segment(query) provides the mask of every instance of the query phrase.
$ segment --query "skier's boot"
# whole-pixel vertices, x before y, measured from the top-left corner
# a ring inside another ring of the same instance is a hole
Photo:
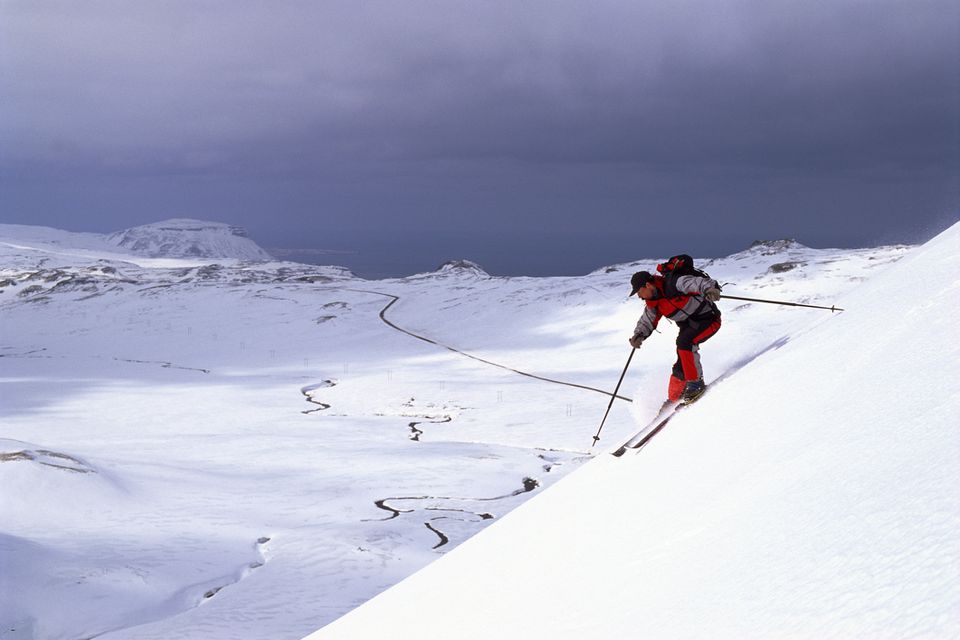
[[[703,394],[706,389],[706,384],[700,379],[686,382],[681,398],[681,402],[684,404],[690,404],[694,402]]]

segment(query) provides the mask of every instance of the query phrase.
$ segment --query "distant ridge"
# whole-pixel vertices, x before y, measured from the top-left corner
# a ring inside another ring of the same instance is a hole
[[[128,229],[111,234],[105,238],[108,243],[140,256],[155,258],[234,259],[253,261],[271,261],[272,256],[250,239],[242,227],[231,224],[183,218],[175,218]]]
[[[442,264],[436,269],[435,273],[441,273],[453,271],[470,271],[482,275],[488,275],[486,271],[478,264],[472,261],[464,259],[460,259],[456,260],[451,260]]]
[[[811,248],[800,243],[794,239],[788,239],[768,240],[757,240],[753,241],[747,251],[755,251],[759,250],[762,254],[768,255],[789,250],[804,249]]]

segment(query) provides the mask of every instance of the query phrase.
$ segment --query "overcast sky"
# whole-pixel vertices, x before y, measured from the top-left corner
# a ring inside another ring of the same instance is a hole
[[[686,252],[707,257],[731,253],[758,239],[793,237],[811,246],[859,246],[924,240],[960,217],[960,5],[956,0],[830,1],[450,0],[362,1],[0,0],[0,222],[47,225],[71,230],[108,232],[175,216],[242,224],[266,248],[353,251],[329,262],[350,263],[366,275],[423,271],[448,258],[472,258],[495,274],[576,274],[614,262]]]

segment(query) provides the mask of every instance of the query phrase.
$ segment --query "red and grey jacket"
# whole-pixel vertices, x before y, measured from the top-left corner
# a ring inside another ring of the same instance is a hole
[[[661,317],[665,317],[677,323],[708,320],[719,316],[720,312],[716,305],[702,296],[707,290],[721,287],[716,280],[691,275],[676,278],[675,287],[680,295],[668,298],[664,295],[665,282],[663,277],[655,275],[652,281],[657,291],[657,297],[646,301],[646,306],[635,328],[634,337],[644,340],[653,333]]]

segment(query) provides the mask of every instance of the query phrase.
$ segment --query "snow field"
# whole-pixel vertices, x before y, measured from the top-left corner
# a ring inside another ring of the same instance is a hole
[[[620,458],[600,457],[418,573],[309,638],[373,638],[378,620],[390,619],[392,638],[437,637],[454,626],[460,638],[482,638],[493,628],[502,637],[546,638],[621,637],[694,638],[790,637],[797,638],[946,638],[960,633],[960,540],[956,535],[960,521],[960,440],[957,436],[960,344],[957,328],[960,226],[953,228],[840,300],[846,312],[789,334],[783,345],[759,356],[678,417],[642,451]],[[916,278],[923,264],[935,264],[946,277]],[[910,283],[909,301],[901,297],[905,281]]]
[[[0,575],[0,621],[10,637],[65,638],[297,638],[319,628],[447,553],[533,496],[551,496],[550,487],[581,466],[608,398],[603,394],[530,379],[398,333],[377,317],[392,295],[400,296],[386,317],[406,329],[505,366],[601,389],[611,389],[628,354],[626,341],[640,308],[625,296],[630,273],[656,261],[618,266],[579,278],[494,278],[470,268],[398,279],[365,283],[335,268],[278,263],[252,264],[179,259],[174,263],[104,252],[90,239],[48,229],[41,243],[24,232],[1,227],[0,305],[4,342],[0,347],[0,455],[14,456],[0,463],[0,537],[14,568]],[[905,247],[849,251],[759,247],[707,267],[735,293],[828,302],[903,256]],[[703,349],[708,379],[790,337],[787,346],[756,358],[757,365],[836,319],[826,312],[723,303],[725,329]],[[673,358],[673,328],[668,323],[637,355],[621,392],[637,400],[616,403],[595,454],[629,437],[659,406]],[[68,471],[43,464],[69,459],[76,459],[93,472]],[[506,549],[523,548],[528,531],[511,534]],[[588,533],[582,543],[606,548],[608,536]],[[604,468],[603,456],[572,478]],[[534,593],[518,584],[516,594],[526,604]],[[784,272],[772,267],[786,261],[801,264]],[[747,366],[723,384],[723,389],[749,371]],[[20,451],[53,451],[28,459]],[[590,499],[606,500],[607,488]]]

